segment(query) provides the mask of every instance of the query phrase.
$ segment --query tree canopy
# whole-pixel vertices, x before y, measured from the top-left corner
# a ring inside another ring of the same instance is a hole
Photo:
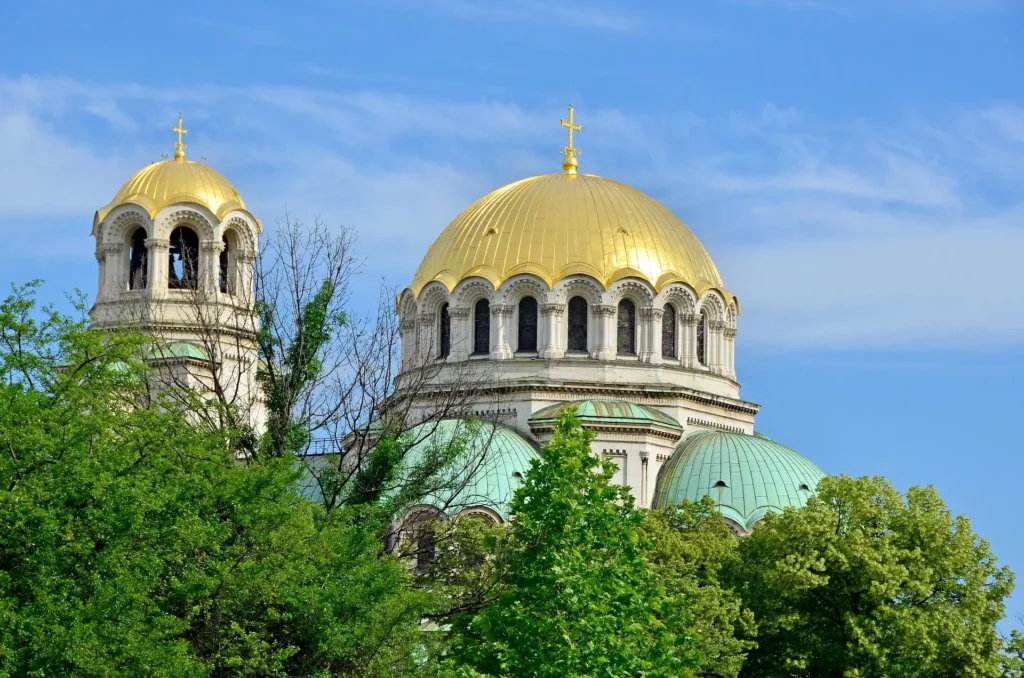
[[[1013,588],[1013,576],[1006,567],[998,567],[986,541],[975,534],[965,516],[953,517],[933,488],[914,487],[903,496],[882,478],[831,477],[822,481],[805,508],[770,514],[739,544],[740,562],[731,574],[731,582],[758,622],[757,648],[750,652],[741,675],[768,678],[798,676],[857,678],[947,677],[976,678],[1000,675],[1000,640],[995,625],[1004,615],[1004,601]]]
[[[610,483],[616,467],[611,462],[599,460],[590,453],[591,435],[584,430],[571,410],[561,415],[550,443],[544,447],[542,462],[535,460],[512,504],[512,519],[505,556],[503,590],[491,604],[458,627],[453,652],[459,660],[484,676],[688,676],[699,662],[696,638],[691,634],[686,609],[668,596],[644,557],[652,545],[640,534],[643,517],[625,488]]]
[[[413,587],[405,563],[382,552],[380,519],[366,506],[330,513],[295,493],[300,467],[286,455],[239,463],[224,436],[191,427],[186,414],[169,407],[148,407],[147,368],[141,357],[144,340],[129,333],[88,331],[84,313],[77,319],[35,309],[30,285],[0,303],[0,555],[0,675],[150,676],[393,675],[415,672],[420,619],[437,604],[428,592]]]

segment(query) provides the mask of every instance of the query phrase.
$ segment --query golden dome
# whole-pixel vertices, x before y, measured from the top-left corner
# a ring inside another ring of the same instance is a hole
[[[636,189],[598,176],[565,172],[524,179],[501,188],[473,203],[445,229],[427,251],[410,287],[416,296],[430,281],[441,281],[450,292],[463,279],[480,275],[496,287],[515,274],[530,273],[542,278],[550,286],[571,274],[588,274],[607,287],[621,278],[636,277],[647,281],[659,291],[670,282],[686,282],[699,294],[713,287],[726,294],[720,275],[709,255],[694,234],[665,206]]]
[[[246,205],[234,186],[222,175],[204,164],[188,161],[181,157],[154,163],[140,170],[123,185],[110,203],[97,212],[97,221],[101,221],[114,208],[127,203],[133,203],[145,209],[152,219],[164,207],[177,203],[195,203],[208,209],[220,219],[229,212],[236,209],[246,210]]]

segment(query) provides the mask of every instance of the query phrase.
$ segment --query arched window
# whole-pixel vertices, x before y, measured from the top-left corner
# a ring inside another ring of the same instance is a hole
[[[196,289],[198,282],[198,260],[199,244],[197,234],[189,228],[181,226],[174,229],[170,236],[169,260],[168,267],[168,286],[172,289]]]
[[[696,330],[696,352],[698,361],[702,365],[707,365],[706,348],[707,324],[707,315],[706,311],[702,310],[699,317]]]
[[[538,305],[536,299],[529,297],[525,297],[519,302],[518,313],[518,337],[517,350],[523,352],[537,352]]]
[[[433,521],[426,521],[418,527],[415,536],[415,554],[416,570],[418,574],[426,574],[436,557],[436,542]]]
[[[674,358],[677,356],[676,349],[676,312],[673,304],[665,304],[662,322],[662,357]]]
[[[473,354],[486,354],[490,352],[489,344],[490,334],[490,312],[488,299],[479,299],[474,306],[474,341]]]
[[[448,357],[450,353],[451,339],[451,326],[449,310],[449,304],[445,303],[441,306],[440,315],[440,348],[439,357],[444,358]]]
[[[227,293],[233,290],[234,285],[230,281],[230,273],[231,259],[234,253],[231,250],[230,241],[226,233],[223,237],[223,247],[219,256],[219,288],[221,293]]]
[[[588,322],[588,312],[587,303],[584,298],[578,296],[570,299],[568,303],[568,351],[585,352],[588,348],[587,334]]]
[[[617,323],[617,353],[632,355],[636,353],[635,330],[636,321],[635,305],[630,299],[624,299],[618,304]]]
[[[147,266],[148,252],[146,242],[147,232],[141,227],[135,230],[132,234],[130,242],[128,289],[145,289],[147,281]]]

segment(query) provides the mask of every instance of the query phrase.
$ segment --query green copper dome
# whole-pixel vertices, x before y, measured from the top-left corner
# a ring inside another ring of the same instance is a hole
[[[686,436],[659,471],[653,504],[654,509],[680,504],[684,500],[698,501],[705,496],[711,496],[722,515],[747,531],[770,510],[780,511],[786,507],[799,507],[805,504],[824,474],[819,468],[798,453],[763,436],[711,431],[701,431]]]
[[[553,424],[563,409],[568,406],[576,407],[577,416],[583,424],[596,424],[607,425],[624,424],[628,425],[647,424],[682,431],[681,425],[669,415],[652,408],[622,400],[592,399],[588,400],[559,403],[544,408],[536,412],[530,419],[531,426],[541,425],[549,422]]]
[[[413,468],[420,463],[431,447],[448,444],[469,433],[474,434],[468,443],[464,460],[456,465],[440,484],[444,488],[425,498],[424,502],[441,510],[451,517],[473,507],[485,507],[497,513],[504,522],[509,518],[509,506],[516,488],[529,470],[531,460],[540,458],[537,448],[513,430],[485,422],[452,419],[425,423],[413,428],[409,433],[414,440],[423,437],[410,450],[407,456],[408,467]]]

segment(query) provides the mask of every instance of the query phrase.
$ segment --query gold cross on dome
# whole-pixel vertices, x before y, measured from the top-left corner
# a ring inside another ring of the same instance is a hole
[[[185,146],[182,140],[183,135],[187,134],[188,130],[183,127],[183,121],[181,116],[179,113],[178,125],[171,130],[177,133],[177,142],[175,145],[175,160],[184,159],[185,155]]]
[[[581,125],[574,123],[574,107],[570,104],[568,108],[568,121],[560,120],[561,127],[568,128],[568,145],[563,151],[563,155],[568,157],[576,155],[577,153],[573,143],[573,132],[582,132]]]

